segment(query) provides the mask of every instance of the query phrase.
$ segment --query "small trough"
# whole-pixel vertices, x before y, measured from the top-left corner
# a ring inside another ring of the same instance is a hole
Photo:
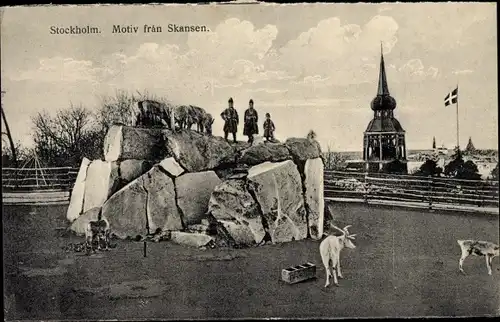
[[[316,265],[312,263],[308,262],[308,263],[287,268],[282,270],[282,280],[289,284],[293,284],[301,282],[307,280],[316,278]]]

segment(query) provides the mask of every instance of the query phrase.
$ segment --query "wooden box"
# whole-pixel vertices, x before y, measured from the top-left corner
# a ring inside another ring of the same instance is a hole
[[[287,283],[292,284],[300,282],[311,279],[316,278],[316,265],[309,262],[304,264],[292,267],[287,268],[282,270],[282,280]]]

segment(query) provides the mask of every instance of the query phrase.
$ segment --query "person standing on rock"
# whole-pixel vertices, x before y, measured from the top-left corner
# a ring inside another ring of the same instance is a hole
[[[236,144],[236,139],[237,127],[239,123],[239,117],[237,112],[233,105],[233,99],[229,97],[228,104],[228,108],[224,110],[221,114],[221,116],[225,123],[224,124],[224,137],[227,142],[228,140],[228,134],[231,133],[233,134],[233,140]]]
[[[252,99],[250,99],[249,104],[249,108],[245,111],[244,118],[244,131],[243,135],[247,135],[249,139],[248,140],[249,143],[253,143],[254,138],[253,137],[254,134],[258,134],[258,115],[257,111],[253,108],[254,103]]]
[[[275,126],[271,118],[269,113],[266,113],[266,119],[263,126],[264,128],[264,136],[266,140],[266,142],[273,141],[274,141],[274,136]]]

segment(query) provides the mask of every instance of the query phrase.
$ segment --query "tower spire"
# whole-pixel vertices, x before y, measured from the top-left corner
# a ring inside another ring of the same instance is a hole
[[[381,43],[381,57],[380,66],[379,79],[377,95],[381,96],[386,95],[390,95],[388,87],[385,69],[384,59],[383,55],[383,51],[382,42]]]

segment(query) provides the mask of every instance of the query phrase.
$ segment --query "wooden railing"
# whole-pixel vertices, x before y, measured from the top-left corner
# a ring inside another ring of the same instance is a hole
[[[363,173],[325,170],[324,175],[325,198],[342,198],[362,200],[366,202],[373,200],[421,203],[432,209],[434,204],[462,205],[484,207],[499,207],[499,188],[498,181],[487,180],[483,181],[454,179],[437,177],[424,177],[418,176]]]
[[[64,167],[55,167],[53,168],[24,168],[20,169],[16,168],[2,168],[2,187],[3,191],[9,191],[13,192],[18,191],[29,191],[38,190],[43,191],[48,190],[67,191],[71,190],[76,179],[78,168]]]

